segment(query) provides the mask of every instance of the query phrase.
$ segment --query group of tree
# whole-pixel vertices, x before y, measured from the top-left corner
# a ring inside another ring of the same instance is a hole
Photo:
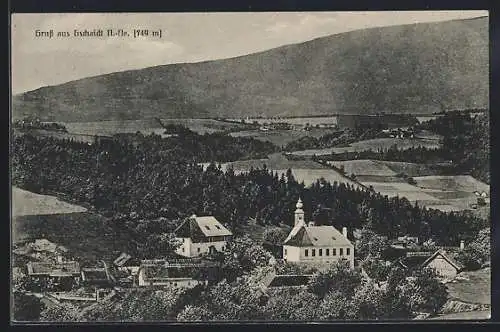
[[[414,163],[425,164],[443,163],[447,160],[441,148],[430,148],[423,146],[410,147],[405,149],[399,148],[397,144],[394,144],[387,149],[380,149],[374,150],[370,148],[365,150],[357,151],[346,151],[338,153],[334,153],[314,157],[315,160],[332,161],[355,160],[362,160],[367,159]]]
[[[490,160],[490,141],[489,112],[483,112],[480,114],[472,116],[466,112],[450,112],[420,124],[420,129],[425,129],[436,133],[442,136],[442,152],[444,157],[453,161],[457,166],[457,171],[468,172],[475,177],[489,184],[490,170],[489,166]]]
[[[237,174],[231,169],[224,171],[213,163],[204,168],[193,160],[188,150],[177,153],[166,153],[162,145],[147,141],[140,148],[115,142],[91,145],[48,138],[41,138],[26,135],[15,138],[13,142],[12,173],[13,184],[25,189],[40,193],[45,192],[63,193],[75,201],[92,205],[101,213],[108,216],[116,229],[129,229],[136,241],[150,242],[148,251],[154,252],[163,241],[148,241],[149,235],[167,232],[191,214],[212,215],[224,222],[235,232],[252,217],[261,225],[293,225],[293,211],[298,198],[302,197],[308,218],[315,217],[320,224],[331,224],[337,227],[360,228],[365,222],[372,222],[377,233],[391,237],[413,235],[430,238],[443,245],[455,245],[462,239],[470,240],[487,222],[466,211],[446,213],[412,204],[405,198],[389,197],[341,183],[331,183],[322,179],[307,188],[295,179],[291,170],[280,176],[264,167]]]
[[[231,281],[225,279],[212,286],[198,286],[192,289],[167,288],[163,289],[143,289],[125,290],[112,299],[83,311],[69,305],[42,308],[40,315],[42,321],[134,321],[138,322],[151,321],[176,321],[185,322],[208,321],[318,321],[412,319],[417,313],[424,312],[435,315],[447,300],[446,287],[439,282],[432,270],[420,270],[410,273],[395,267],[389,270],[384,287],[381,287],[369,278],[363,277],[359,269],[350,269],[344,262],[339,262],[328,269],[315,272],[307,285],[301,288],[294,287],[263,290],[259,280],[271,271],[273,267],[258,264],[239,278]]]

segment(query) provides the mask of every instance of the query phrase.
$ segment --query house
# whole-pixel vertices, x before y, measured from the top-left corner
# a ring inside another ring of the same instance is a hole
[[[81,279],[82,283],[88,286],[92,285],[93,286],[108,287],[113,285],[114,283],[112,279],[108,273],[105,268],[81,268]]]
[[[300,198],[296,205],[294,227],[289,234],[283,244],[283,260],[290,262],[318,263],[323,264],[334,263],[340,260],[344,260],[348,261],[351,268],[354,267],[354,246],[347,237],[347,229],[345,226],[342,233],[332,226],[317,226],[312,222],[306,225],[302,202]]]
[[[227,244],[233,234],[226,228],[213,216],[206,216],[200,217],[193,215],[182,223],[174,232],[176,239],[180,241],[181,245],[177,248],[176,253],[185,257],[199,257],[215,251],[225,251]]]
[[[70,290],[75,285],[79,284],[81,275],[79,263],[74,261],[70,261],[64,262],[60,261],[56,263],[44,262],[27,262],[27,272],[29,277],[33,280],[37,280],[41,282],[41,289],[48,285],[47,283],[51,283],[54,287],[66,290]]]
[[[405,257],[403,257],[396,262],[397,265],[406,269],[425,268],[431,268],[435,270],[438,275],[445,279],[452,279],[456,277],[456,275],[462,271],[463,266],[453,258],[451,254],[441,249],[434,252],[425,251],[417,252],[408,252]]]
[[[196,261],[192,260],[179,260],[173,261],[157,260],[155,261],[143,261],[139,269],[137,283],[139,287],[148,286],[166,286],[186,288],[191,288],[200,285],[206,285],[210,282],[218,280],[219,274],[219,265],[214,263],[200,260]]]
[[[438,250],[422,264],[422,268],[433,268],[439,276],[448,279],[452,279],[456,277],[456,275],[462,271],[463,267],[460,263],[453,259],[450,254],[442,250]]]

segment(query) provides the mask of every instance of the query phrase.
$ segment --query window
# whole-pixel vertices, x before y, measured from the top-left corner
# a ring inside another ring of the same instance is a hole
[[[220,225],[215,225],[215,227],[219,230],[220,230],[222,229],[218,226]]]
[[[205,227],[207,230],[211,230],[210,229],[208,225],[205,225]]]
[[[340,248],[339,251],[339,255],[342,256],[343,256],[343,248]]]
[[[350,255],[350,248],[346,248],[346,255]]]
[[[326,256],[329,256],[330,254],[328,247],[326,250]]]
[[[316,251],[315,253],[315,249],[312,249],[312,256],[315,257]]]
[[[332,251],[332,256],[336,256],[336,248],[333,248]]]
[[[199,253],[201,249],[200,248],[199,246],[197,249],[198,254]]]
[[[284,254],[287,255],[287,249],[284,249]]]
[[[318,255],[321,256],[322,256],[322,249],[319,249],[319,251]]]
[[[308,249],[305,249],[305,257],[308,257]]]
[[[182,252],[185,252],[185,248],[183,246],[182,248]]]

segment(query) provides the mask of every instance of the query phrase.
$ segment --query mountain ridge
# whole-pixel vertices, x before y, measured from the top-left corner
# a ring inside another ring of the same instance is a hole
[[[46,121],[64,121],[69,122],[151,118],[198,117],[293,116],[345,113],[431,113],[437,110],[460,108],[488,108],[488,17],[469,19],[427,23],[418,23],[358,30],[317,38],[296,44],[290,44],[259,52],[230,58],[188,63],[168,64],[105,74],[40,88],[13,96],[13,118],[35,115]]]

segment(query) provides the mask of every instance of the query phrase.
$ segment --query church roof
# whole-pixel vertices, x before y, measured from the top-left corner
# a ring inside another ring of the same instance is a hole
[[[332,226],[307,226],[303,224],[294,227],[284,242],[284,245],[303,247],[301,246],[351,246],[352,244],[344,235]]]
[[[181,225],[174,230],[174,234],[178,237],[196,239],[203,239],[207,237],[216,236],[231,236],[232,234],[229,230],[220,223],[215,217],[211,216],[206,216],[200,217],[196,216],[192,216],[184,221]]]

